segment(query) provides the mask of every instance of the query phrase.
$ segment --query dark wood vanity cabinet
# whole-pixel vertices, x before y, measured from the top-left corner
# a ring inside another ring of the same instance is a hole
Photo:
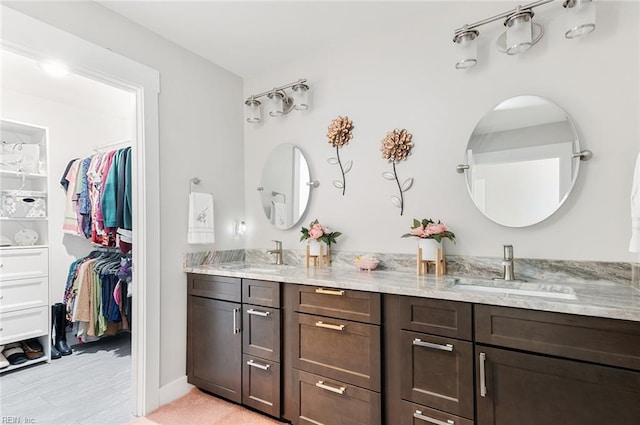
[[[472,305],[467,303],[394,295],[385,295],[385,330],[386,424],[450,424],[473,424],[474,412],[474,388],[472,326]]]
[[[188,274],[187,369],[188,382],[200,388],[235,402],[243,404],[273,416],[280,417],[281,409],[281,356],[280,283],[195,274]]]
[[[379,425],[381,421],[381,305],[380,294],[357,291],[298,285],[285,285],[285,330],[286,349],[285,364],[288,369],[285,373],[285,417],[294,424],[328,424]]]
[[[631,425],[640,424],[640,323],[609,319],[490,306],[477,305],[475,309],[477,386],[477,425],[535,425],[553,423],[572,425],[600,425],[604,424]]]
[[[209,392],[239,403],[242,397],[242,360],[240,355],[242,351],[241,316],[241,287],[238,279],[194,274],[190,274],[188,278],[187,321],[187,372],[188,382]]]

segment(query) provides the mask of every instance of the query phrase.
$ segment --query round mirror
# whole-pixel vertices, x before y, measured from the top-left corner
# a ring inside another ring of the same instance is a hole
[[[538,96],[518,96],[503,101],[485,115],[476,126],[467,145],[465,163],[468,167],[465,172],[467,188],[475,204],[488,218],[501,225],[512,227],[523,227],[538,223],[549,217],[564,203],[572,189],[579,170],[580,157],[573,154],[580,152],[579,142],[574,125],[566,113],[554,103]]]
[[[296,225],[304,214],[308,205],[310,192],[310,175],[308,163],[301,150],[293,144],[283,144],[276,147],[269,155],[263,169],[260,188],[262,206],[268,220],[278,229],[289,229]]]

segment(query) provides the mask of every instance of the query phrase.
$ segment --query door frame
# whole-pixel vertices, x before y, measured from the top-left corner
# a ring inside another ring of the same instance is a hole
[[[132,220],[134,249],[132,254],[134,266],[133,270],[132,353],[132,392],[134,396],[134,415],[143,416],[159,407],[160,349],[160,223],[159,182],[159,142],[158,117],[159,72],[153,69],[31,17],[0,4],[1,29],[0,42],[2,48],[35,60],[56,59],[64,62],[74,73],[135,94],[136,99],[135,138],[132,142],[134,163],[132,178],[133,212]]]

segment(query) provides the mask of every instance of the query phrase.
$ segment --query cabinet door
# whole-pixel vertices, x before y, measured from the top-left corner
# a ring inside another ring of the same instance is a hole
[[[407,400],[467,418],[473,418],[473,346],[470,342],[407,331],[401,331],[402,366],[401,387],[401,394],[403,399]]]
[[[381,383],[380,354],[381,343],[380,326],[366,324],[339,319],[332,319],[318,316],[296,313],[293,325],[295,329],[292,342],[295,353],[293,357],[293,367],[380,392]]]
[[[292,374],[295,384],[296,411],[292,423],[298,425],[316,425],[320,424],[333,425],[343,424],[354,425],[381,425],[381,399],[380,394],[338,381],[328,379],[321,376],[294,369]]]
[[[243,353],[255,356],[271,361],[280,362],[280,311],[274,308],[262,307],[244,304],[243,307]]]
[[[640,373],[611,367],[522,353],[508,350],[477,346],[477,368],[479,376],[477,390],[477,425],[532,425],[551,424],[574,425],[636,425],[640,423]]]
[[[244,354],[243,359],[243,404],[275,417],[280,417],[280,364],[278,363],[251,356]]]
[[[223,301],[189,295],[188,300],[187,366],[189,382],[198,387],[236,402],[241,402],[242,347],[241,326],[241,304]]]

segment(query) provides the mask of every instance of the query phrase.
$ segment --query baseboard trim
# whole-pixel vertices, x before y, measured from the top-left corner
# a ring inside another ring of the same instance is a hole
[[[166,385],[162,386],[159,390],[159,402],[160,406],[167,404],[181,397],[189,392],[194,386],[187,382],[187,377],[186,375],[173,381]]]

